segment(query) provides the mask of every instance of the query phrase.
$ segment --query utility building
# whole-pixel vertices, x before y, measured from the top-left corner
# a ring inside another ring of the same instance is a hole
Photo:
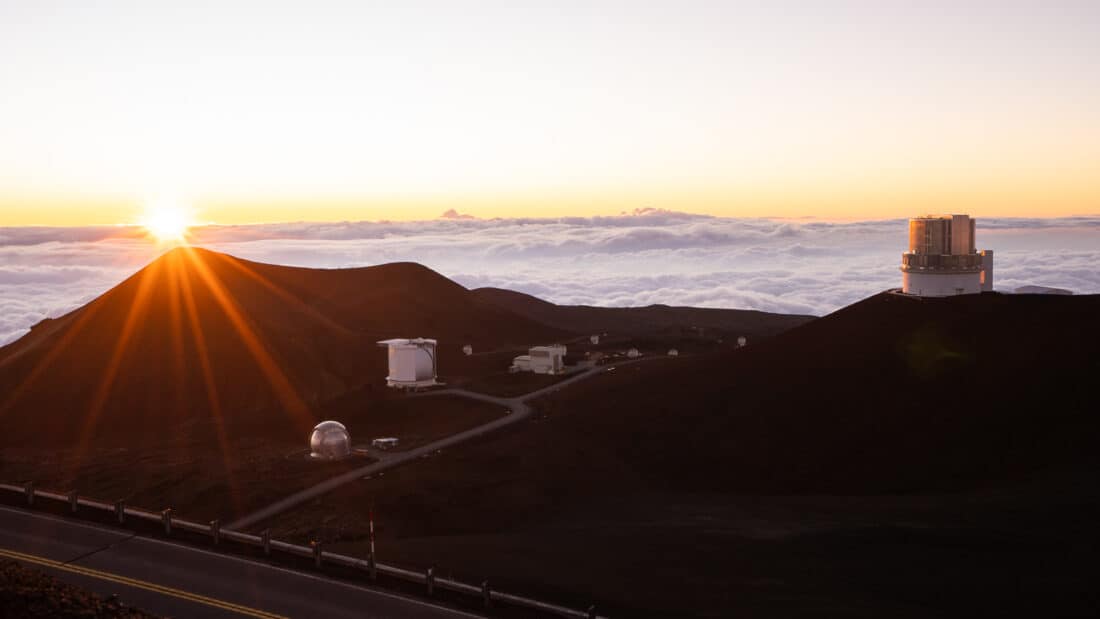
[[[398,338],[380,341],[377,344],[388,349],[388,366],[387,387],[413,389],[437,384],[436,340],[423,338],[409,339]]]
[[[907,294],[936,297],[978,293],[993,290],[993,252],[989,250],[977,251],[975,244],[975,220],[966,215],[930,215],[909,219],[909,250],[901,255],[902,291]]]
[[[515,357],[512,366],[508,369],[512,372],[529,371],[540,374],[559,374],[565,371],[564,358],[568,352],[565,345],[556,344],[549,346],[538,346],[530,348],[528,354]]]

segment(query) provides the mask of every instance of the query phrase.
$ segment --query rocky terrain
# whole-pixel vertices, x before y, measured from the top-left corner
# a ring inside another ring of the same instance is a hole
[[[62,582],[40,571],[23,566],[13,561],[0,559],[0,616],[13,618],[44,619],[154,619],[153,615],[120,603],[114,599],[108,599]]]

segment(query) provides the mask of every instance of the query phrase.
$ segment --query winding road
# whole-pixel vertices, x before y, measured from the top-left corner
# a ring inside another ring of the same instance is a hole
[[[532,410],[528,402],[598,374],[614,370],[616,367],[661,357],[645,357],[607,366],[595,366],[579,372],[561,381],[517,397],[505,398],[454,388],[418,393],[409,397],[458,396],[496,404],[509,409],[508,415],[487,423],[405,452],[391,452],[379,461],[331,478],[282,499],[227,525],[227,529],[242,530],[273,517],[301,504],[321,496],[341,486],[361,478],[391,469],[435,452],[467,441],[519,422],[530,416]]]

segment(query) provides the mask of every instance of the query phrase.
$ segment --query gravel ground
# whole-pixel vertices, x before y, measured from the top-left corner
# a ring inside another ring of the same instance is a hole
[[[0,617],[23,618],[125,618],[142,619],[155,616],[127,606],[111,598],[105,598],[60,581],[38,570],[30,569],[10,560],[0,560]]]

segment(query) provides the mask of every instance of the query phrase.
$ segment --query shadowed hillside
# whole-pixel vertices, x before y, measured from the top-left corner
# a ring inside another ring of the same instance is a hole
[[[477,300],[467,290],[425,267],[407,262],[355,269],[321,270],[259,264],[200,249],[183,248],[169,252],[93,302],[61,318],[41,322],[28,335],[0,350],[0,412],[6,443],[43,442],[70,444],[107,436],[135,438],[177,427],[178,423],[204,419],[264,422],[267,432],[307,436],[318,404],[364,384],[379,383],[385,375],[385,353],[373,344],[381,338],[427,336],[441,339],[440,368],[460,357],[459,341],[482,347],[512,345],[561,336],[561,332]]]
[[[742,335],[753,337],[774,335],[813,320],[812,316],[776,314],[750,310],[680,307],[653,305],[642,307],[600,307],[577,305],[557,305],[520,292],[495,288],[480,288],[471,291],[476,297],[547,325],[561,329],[589,334],[610,331],[620,334],[639,335],[651,335],[690,328],[707,330],[715,334]]]
[[[594,590],[624,614],[727,616],[734,611],[760,616],[906,616],[995,614],[1020,609],[1057,614],[1081,612],[1093,586],[1078,571],[1092,542],[1098,498],[1092,483],[1100,460],[1100,426],[1093,389],[1100,335],[1100,296],[1059,297],[988,294],[924,300],[884,293],[744,349],[624,365],[535,403],[541,414],[520,431],[497,435],[338,495],[274,525],[308,538],[323,534],[355,551],[364,527],[356,507],[368,492],[384,519],[378,545],[402,560],[466,567],[477,574],[581,601]],[[323,532],[311,527],[322,515],[340,514]],[[1005,582],[1028,583],[1007,592]]]
[[[1100,419],[1094,413],[1093,379],[1100,367],[1095,351],[1100,338],[1100,296],[1055,297],[988,294],[942,299],[916,299],[883,293],[744,349],[626,366],[540,401],[552,423],[499,439],[495,453],[528,453],[527,462],[562,460],[560,444],[591,453],[619,478],[676,490],[729,491],[761,493],[822,492],[868,493],[958,488],[1021,478],[1051,469],[1095,465]],[[568,489],[570,472],[535,465],[537,478]],[[600,486],[589,469],[576,487]],[[471,470],[468,479],[482,479]]]
[[[556,426],[566,432],[599,437],[624,446],[620,452],[633,469],[664,485],[755,492],[871,492],[943,489],[1016,479],[1053,468],[1095,464],[1099,421],[1093,410],[1092,378],[1100,367],[1095,348],[1100,339],[1100,296],[1060,297],[987,294],[943,299],[914,299],[885,292],[743,350],[687,359],[682,363],[632,369],[555,396],[550,410],[582,410]],[[618,404],[612,411],[597,408],[607,398]],[[665,433],[675,430],[684,434],[671,443]],[[689,474],[700,469],[710,471],[705,477]]]

